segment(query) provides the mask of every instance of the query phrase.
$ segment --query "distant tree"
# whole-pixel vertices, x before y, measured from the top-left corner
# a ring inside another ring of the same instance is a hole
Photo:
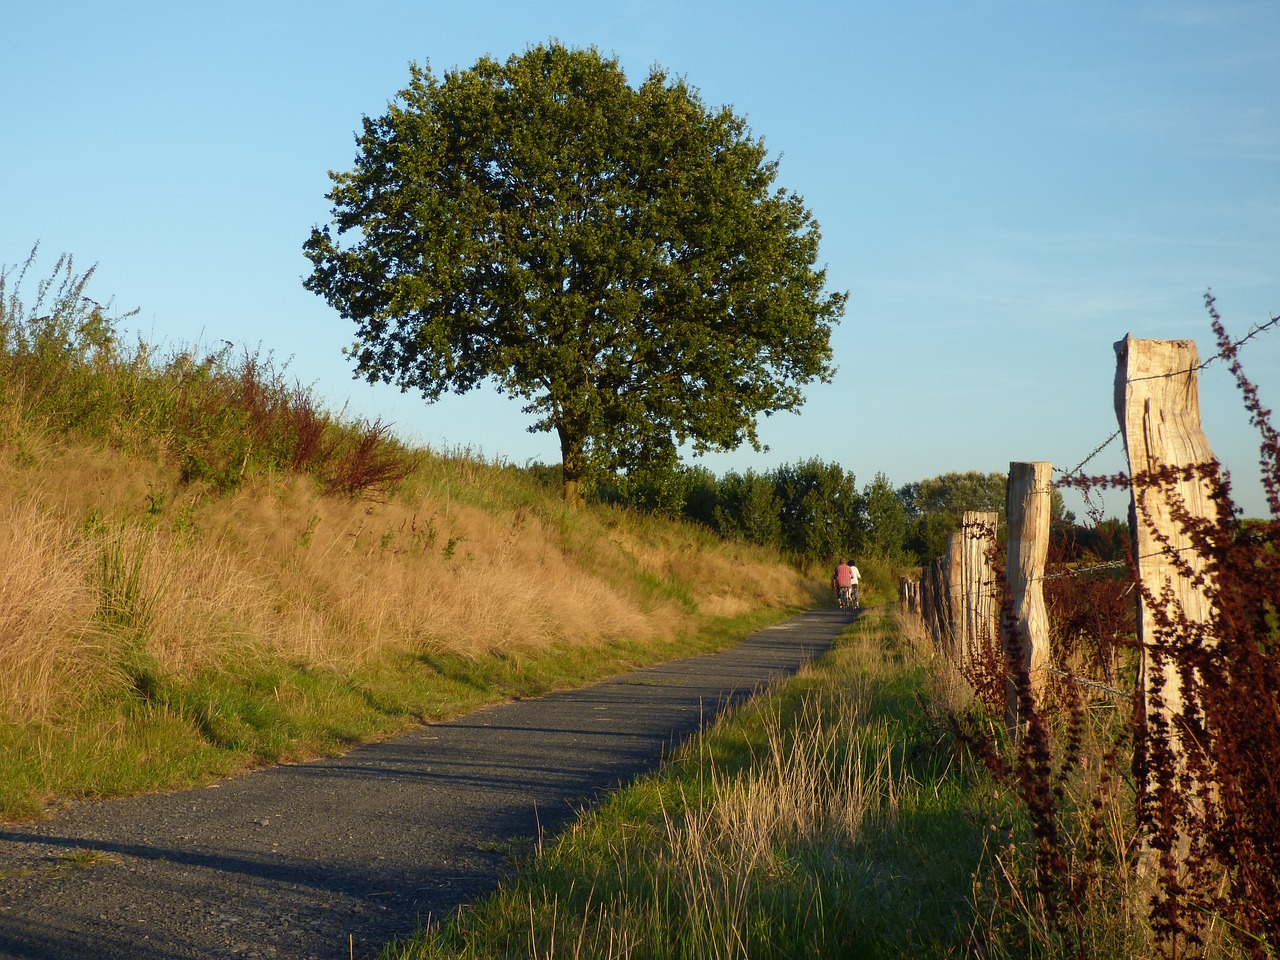
[[[923,559],[932,559],[945,552],[950,534],[958,529],[964,511],[996,511],[1004,520],[1007,478],[1005,474],[970,471],[965,473],[953,472],[925,479],[902,488],[902,496],[911,525],[911,533],[908,539],[908,546]]]
[[[813,559],[831,559],[840,554],[855,552],[862,545],[861,502],[855,486],[855,477],[837,464],[828,464],[816,458],[807,461],[781,467],[774,473],[775,488],[782,505],[782,531],[785,545],[796,554]]]
[[[748,470],[745,474],[731,472],[722,477],[719,486],[719,501],[714,511],[716,528],[725,536],[741,538],[757,544],[782,548],[782,504],[778,497],[774,481],[771,477]]]
[[[931,559],[945,552],[950,534],[959,528],[963,513],[967,511],[997,512],[999,526],[1004,527],[1007,517],[1006,497],[1008,477],[1006,473],[970,471],[947,473],[907,485],[900,492],[913,531],[908,545],[924,559]],[[1051,491],[1051,518],[1055,521],[1075,518],[1065,508],[1065,503],[1060,492],[1056,488]]]
[[[952,472],[922,480],[916,485],[915,506],[920,513],[957,514],[967,511],[998,511],[1003,518],[1006,506],[1007,474],[998,472],[984,473],[975,470],[962,473]]]
[[[864,546],[874,550],[886,558],[895,559],[902,555],[908,535],[908,524],[905,506],[888,479],[883,473],[877,473],[873,481],[864,488],[863,501],[866,517],[866,528]]]
[[[595,495],[598,499],[672,517],[683,517],[708,526],[714,526],[714,508],[718,495],[718,480],[710,470],[700,465],[663,464],[653,469],[644,466],[599,482],[595,488]]]
[[[683,515],[687,519],[713,529],[717,528],[715,511],[720,498],[720,481],[713,472],[704,466],[694,465],[681,468],[684,500],[683,505]]]
[[[1067,516],[1061,521],[1053,524],[1054,543],[1058,546],[1062,561],[1082,561],[1088,563],[1117,561],[1125,559],[1126,547],[1130,539],[1128,523],[1117,518],[1105,518],[1083,525],[1075,523],[1074,515],[1066,511]]]
[[[365,118],[354,170],[331,174],[334,234],[329,226],[313,229],[304,249],[314,268],[304,284],[357,324],[356,375],[421,391],[428,401],[492,380],[537,418],[530,430],[559,434],[566,500],[579,500],[581,484],[604,472],[670,463],[686,443],[696,452],[758,444],[756,417],[799,407],[804,383],[832,376],[830,330],[843,314],[846,294],[825,292],[825,270],[816,268],[820,228],[800,197],[775,186],[777,165],[730,108],[708,109],[692,87],[655,67],[637,89],[630,86],[617,60],[552,42],[500,63],[488,57],[438,78],[429,67],[412,66],[410,83],[379,119]]]

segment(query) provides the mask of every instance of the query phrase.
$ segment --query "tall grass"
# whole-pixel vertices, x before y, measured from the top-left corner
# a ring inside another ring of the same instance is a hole
[[[29,297],[22,289],[38,255],[36,249],[19,269],[0,266],[0,442],[21,443],[48,431],[102,441],[126,452],[161,456],[179,466],[184,483],[201,482],[219,491],[233,490],[247,478],[291,472],[308,474],[328,493],[389,492],[412,471],[415,458],[381,422],[351,422],[324,409],[313,394],[260,352],[224,343],[213,349],[191,346],[163,354],[140,339],[131,343],[121,335],[120,324],[133,313],[118,313],[85,295],[93,270],[77,272],[72,257],[63,254]]]
[[[962,762],[981,764],[973,782],[984,785],[972,809],[983,830],[982,854],[975,859],[968,896],[971,907],[965,955],[996,960],[1030,957],[1123,958],[1154,955],[1155,947],[1146,918],[1137,909],[1139,885],[1132,863],[1137,839],[1133,828],[1134,780],[1118,761],[1128,739],[1130,705],[1106,690],[1081,689],[1064,681],[1053,684],[1047,694],[1058,709],[1040,712],[1013,737],[1004,721],[1005,667],[998,651],[983,650],[975,664],[959,665],[928,636],[922,620],[899,609],[896,614],[901,634],[931,667],[931,704],[947,728],[946,738]],[[1021,672],[1021,717],[1033,715],[1029,679]],[[1069,646],[1070,657],[1079,656],[1079,645]],[[1100,597],[1110,597],[1109,584],[1103,584]],[[994,686],[982,679],[1000,678]]]
[[[608,798],[557,839],[540,841],[495,895],[430,923],[415,938],[387,947],[386,960],[475,960],[479,958],[725,958],[856,957],[1091,958],[1119,960],[1157,954],[1158,941],[1136,895],[1144,886],[1134,867],[1133,780],[1115,765],[1117,739],[1128,721],[1105,697],[1064,713],[1052,735],[1072,745],[1064,761],[1048,760],[1057,834],[1051,847],[1042,842],[1043,814],[1030,812],[1023,793],[1039,787],[1011,766],[996,774],[970,752],[975,724],[997,739],[1003,736],[1002,718],[989,716],[969,685],[947,659],[937,657],[913,620],[882,618],[867,614],[830,655],[794,680],[730,714],[656,773]],[[1219,924],[1197,955],[1242,958],[1250,951]],[[1055,880],[1046,884],[1045,853],[1060,856]],[[971,732],[957,740],[957,720]]]
[[[93,561],[92,551],[57,519],[33,505],[17,503],[0,499],[0,557],[4,558],[4,576],[0,576],[0,686],[0,723],[44,722],[60,712],[72,691],[81,689],[94,670],[96,651],[94,624],[95,599],[83,580]]]

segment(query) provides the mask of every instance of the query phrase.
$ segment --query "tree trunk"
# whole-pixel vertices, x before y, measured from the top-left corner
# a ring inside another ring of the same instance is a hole
[[[583,436],[563,424],[557,424],[557,431],[560,439],[562,455],[562,495],[565,502],[569,507],[576,509],[582,506],[583,500],[581,485],[585,475],[585,453]]]

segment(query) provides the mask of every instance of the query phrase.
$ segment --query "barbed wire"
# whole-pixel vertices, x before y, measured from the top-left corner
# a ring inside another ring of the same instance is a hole
[[[1125,568],[1131,568],[1131,562],[1126,559],[1101,562],[1077,568],[1043,575],[1032,581],[1045,581],[1079,576],[1099,570]],[[1194,544],[1180,547],[1165,547],[1139,556],[1137,561],[1161,557],[1167,557],[1173,554],[1198,551]]]
[[[1057,489],[1071,484],[1074,479],[1078,478],[1083,479],[1083,471],[1085,466],[1096,457],[1121,435],[1122,431],[1117,429],[1071,470],[1063,472],[1062,477],[1051,484]],[[1103,505],[1094,499],[1093,490],[1087,485],[1082,485],[1076,488],[1083,499],[1087,515],[1094,521],[1095,525],[1101,522],[1103,518]]]
[[[1080,576],[1098,570],[1124,568],[1129,567],[1129,562],[1125,560],[1116,560],[1098,563],[1075,569],[1040,576],[1035,580],[1044,581]]]
[[[1244,344],[1262,333],[1280,325],[1280,316],[1270,318],[1266,323],[1252,327],[1245,336],[1218,351],[1196,366],[1182,370],[1128,379],[1127,383],[1158,379],[1164,379],[1184,375],[1204,369],[1219,359],[1223,359]]]
[[[1126,383],[1157,379],[1169,378],[1202,370],[1218,360],[1225,358],[1246,343],[1263,333],[1280,326],[1280,315],[1270,318],[1267,322],[1250,328],[1249,332],[1225,348],[1221,349],[1196,366],[1184,370],[1127,379]],[[1063,474],[1060,478],[1054,482],[1054,486],[1060,486],[1067,483],[1080,474],[1084,467],[1096,457],[1123,433],[1118,428],[1074,467],[1065,471],[1055,468],[1053,472]],[[1089,490],[1081,490],[1087,505],[1090,505]]]
[[[1083,686],[1103,691],[1109,694],[1127,699],[1133,699],[1134,694],[1116,689],[1091,679],[1076,676],[1054,667],[1048,667],[1051,673]]]
[[[1060,480],[1054,482],[1055,487],[1065,483],[1081,470],[1122,434],[1118,428],[1072,469],[1065,471],[1055,468],[1055,472],[1064,473]]]

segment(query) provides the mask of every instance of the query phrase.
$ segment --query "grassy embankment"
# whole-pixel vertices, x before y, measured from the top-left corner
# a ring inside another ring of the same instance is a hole
[[[564,834],[517,858],[516,871],[495,895],[386,950],[385,960],[477,960],[481,958],[738,958],[1067,957],[1124,958],[1154,955],[1144,924],[1131,909],[1122,790],[1097,809],[1098,757],[1111,722],[1103,708],[1062,788],[1062,841],[1087,843],[1094,814],[1101,820],[1101,845],[1075,896],[1051,903],[1036,883],[1034,830],[1021,804],[957,743],[951,717],[982,725],[983,714],[966,684],[895,619],[879,611],[864,616],[830,654],[795,678],[727,715],[657,772],[612,796]]]
[[[64,262],[23,302],[21,273],[0,271],[0,695],[0,818],[31,816],[58,798],[109,795],[191,784],[260,764],[326,753],[487,702],[572,685],[637,664],[711,649],[812,600],[812,584],[768,552],[721,542],[704,532],[613,508],[567,512],[554,489],[529,472],[471,457],[407,449],[379,424],[352,423],[322,410],[315,398],[257,355],[187,350],[163,357],[147,345],[121,342],[115,317],[82,295],[88,277]]]

